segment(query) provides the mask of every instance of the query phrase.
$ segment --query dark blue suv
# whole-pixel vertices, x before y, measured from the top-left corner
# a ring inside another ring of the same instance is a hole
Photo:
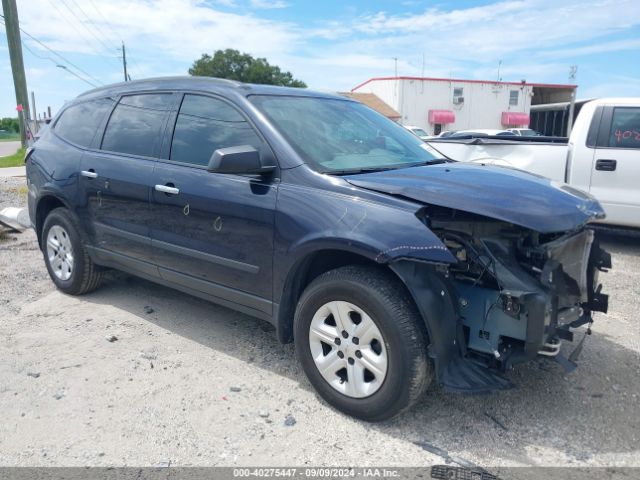
[[[305,90],[253,85],[209,78],[164,78],[118,84],[88,91],[65,106],[27,156],[29,211],[51,279],[61,291],[78,296],[96,288],[106,268],[116,268],[272,322],[282,343],[295,341],[297,355],[311,383],[329,403],[353,416],[372,421],[388,418],[411,406],[434,378],[446,389],[461,392],[484,392],[512,386],[502,374],[518,363],[542,356],[561,359],[560,342],[573,340],[573,328],[592,322],[592,311],[606,311],[607,299],[597,283],[597,273],[610,267],[610,256],[600,248],[587,222],[605,214],[597,202],[584,193],[517,170],[453,162],[392,121],[350,99]]]

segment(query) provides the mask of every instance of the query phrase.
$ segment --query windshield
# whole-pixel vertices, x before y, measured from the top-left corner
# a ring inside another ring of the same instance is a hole
[[[349,173],[363,171],[392,169],[418,165],[441,161],[442,155],[401,126],[359,103],[347,100],[308,97],[259,95],[250,97],[252,102],[265,114],[311,168],[322,173]]]
[[[415,128],[411,130],[420,137],[421,136],[428,136],[428,133],[425,131],[419,128]]]

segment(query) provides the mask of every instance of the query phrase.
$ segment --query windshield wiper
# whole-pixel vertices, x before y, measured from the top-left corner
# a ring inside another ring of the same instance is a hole
[[[344,175],[366,173],[395,170],[413,167],[434,165],[453,162],[455,161],[445,158],[435,159],[423,162],[412,163],[395,166],[377,167],[366,167],[354,169],[334,170],[327,171],[322,173],[337,175]]]
[[[446,158],[438,158],[432,160],[410,164],[405,165],[404,168],[406,168],[420,166],[436,165],[446,163],[451,163],[455,162],[454,160]]]
[[[323,172],[323,173],[335,175],[343,175],[365,173],[369,173],[383,171],[396,170],[404,167],[364,167],[362,168],[353,169],[337,170],[332,170]]]

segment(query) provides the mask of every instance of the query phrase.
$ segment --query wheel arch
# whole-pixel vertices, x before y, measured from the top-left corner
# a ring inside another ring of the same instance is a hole
[[[68,204],[58,196],[50,193],[46,193],[40,197],[37,202],[35,212],[35,229],[39,246],[42,250],[42,231],[45,220],[51,211],[59,207],[70,209]]]
[[[315,250],[307,253],[296,261],[289,270],[283,285],[281,296],[275,320],[278,338],[282,343],[289,343],[293,341],[293,320],[298,301],[306,287],[316,278],[324,273],[337,268],[349,265],[368,265],[390,273],[406,289],[416,308],[420,312],[412,291],[408,289],[405,282],[389,264],[376,261],[375,255],[371,252],[334,247]]]

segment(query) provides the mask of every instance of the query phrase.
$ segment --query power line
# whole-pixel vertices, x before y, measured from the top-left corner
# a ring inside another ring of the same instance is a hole
[[[111,41],[109,37],[104,33],[100,26],[90,19],[90,18],[87,14],[77,2],[76,0],[71,0],[77,7],[87,20],[88,22],[92,24],[95,28],[107,42],[110,42],[113,49],[116,50],[118,48],[115,43],[111,43]]]
[[[28,50],[32,55],[38,58],[53,61],[51,62],[56,62],[51,57],[47,56],[43,56],[38,54],[32,50],[31,49],[26,43],[27,42],[22,42],[22,46]]]
[[[109,21],[102,13],[97,7],[93,1],[94,0],[89,0],[89,1],[93,8],[105,22],[109,28],[115,35],[117,37],[121,37],[121,35],[117,32],[115,30],[111,23]]]
[[[86,30],[99,42],[105,47],[108,52],[112,47],[108,46],[105,42],[96,35],[76,13],[73,9],[69,7],[65,0],[60,0],[65,8],[71,12],[71,13]]]
[[[59,13],[60,17],[78,33],[81,37],[86,38],[86,34],[82,33],[75,24],[70,20],[67,17],[62,11],[56,4],[53,0],[49,0],[49,2],[54,9]],[[93,50],[93,53],[106,59],[108,58],[117,62],[117,60],[115,56],[112,57],[104,55],[104,54],[97,50]]]
[[[28,46],[26,42],[23,42],[22,45],[24,47],[34,56],[40,59],[47,60],[51,61],[56,67],[63,68],[68,72],[75,76],[86,83],[94,87],[99,86],[80,76],[71,70],[57,63],[54,59],[49,56],[43,56],[35,52]]]
[[[98,86],[89,81],[85,79],[71,70],[67,67],[63,65],[57,64],[56,66],[63,69],[69,73],[73,75],[79,79],[85,82],[94,87],[96,87]]]
[[[52,53],[77,70],[81,72],[93,80],[102,85],[105,84],[69,60],[61,54],[52,49],[35,37],[27,32],[22,28],[20,26],[20,31],[28,37]],[[4,20],[4,15],[0,14],[0,15]]]
[[[101,11],[93,0],[88,0],[92,7],[104,21],[109,30],[118,38],[122,38],[119,32],[117,32],[112,23],[108,19]],[[135,66],[135,70],[139,73],[142,72],[142,69],[136,61],[135,58],[132,58],[129,51],[129,56],[127,60],[131,65],[131,63]],[[71,0],[75,3],[76,0]],[[131,70],[130,65],[129,66],[129,70]]]

